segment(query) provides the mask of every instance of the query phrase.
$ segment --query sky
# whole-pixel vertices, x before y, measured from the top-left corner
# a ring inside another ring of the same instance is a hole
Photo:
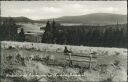
[[[2,1],[1,4],[1,16],[8,17],[17,17],[22,16],[30,18],[35,20],[42,19],[56,18],[64,16],[71,16],[84,15],[94,13],[106,13],[121,14],[126,15],[127,13],[127,2],[125,1]]]

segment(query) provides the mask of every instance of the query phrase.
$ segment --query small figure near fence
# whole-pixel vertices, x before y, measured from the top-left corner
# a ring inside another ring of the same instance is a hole
[[[65,45],[64,54],[65,55],[69,56],[69,66],[72,66],[72,59],[71,61],[72,50],[70,49],[69,51]]]
[[[64,55],[68,55],[68,53],[72,53],[72,52],[71,48],[69,51],[65,45],[64,54]]]
[[[64,51],[64,55],[68,55],[68,51],[69,52],[66,46],[65,45]]]

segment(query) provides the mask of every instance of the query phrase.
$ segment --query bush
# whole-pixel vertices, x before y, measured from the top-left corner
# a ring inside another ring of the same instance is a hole
[[[28,82],[26,78],[22,77],[14,77],[13,80],[15,82]]]
[[[115,60],[113,64],[116,66],[118,66],[120,62],[119,60]]]

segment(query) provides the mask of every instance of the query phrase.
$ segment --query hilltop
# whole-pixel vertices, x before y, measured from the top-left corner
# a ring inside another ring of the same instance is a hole
[[[90,14],[78,16],[66,16],[58,18],[56,20],[67,23],[76,23],[91,24],[105,24],[109,25],[112,24],[116,24],[118,20],[119,25],[120,24],[128,23],[127,22],[127,16],[125,15],[118,14],[104,13],[92,13],[94,14]]]
[[[61,23],[74,23],[75,25],[75,23],[90,24],[97,24],[95,25],[101,24],[106,25],[117,24],[117,22],[120,24],[126,24],[127,22],[127,15],[116,14],[106,13],[95,13],[91,14],[77,16],[65,16],[57,18],[55,18],[55,20]],[[51,20],[53,19],[47,19],[33,20],[29,18],[25,17],[11,17],[11,18],[12,18],[17,22],[23,22],[38,23],[46,23],[46,21]],[[10,18],[10,17],[1,17],[2,22],[3,21],[9,18]]]

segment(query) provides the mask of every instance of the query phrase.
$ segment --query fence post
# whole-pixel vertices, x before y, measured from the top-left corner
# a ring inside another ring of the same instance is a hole
[[[69,57],[69,66],[72,66],[71,54],[72,53],[68,53]]]
[[[89,70],[91,70],[91,66],[92,60],[92,55],[90,55],[89,59],[90,57],[89,66]]]

